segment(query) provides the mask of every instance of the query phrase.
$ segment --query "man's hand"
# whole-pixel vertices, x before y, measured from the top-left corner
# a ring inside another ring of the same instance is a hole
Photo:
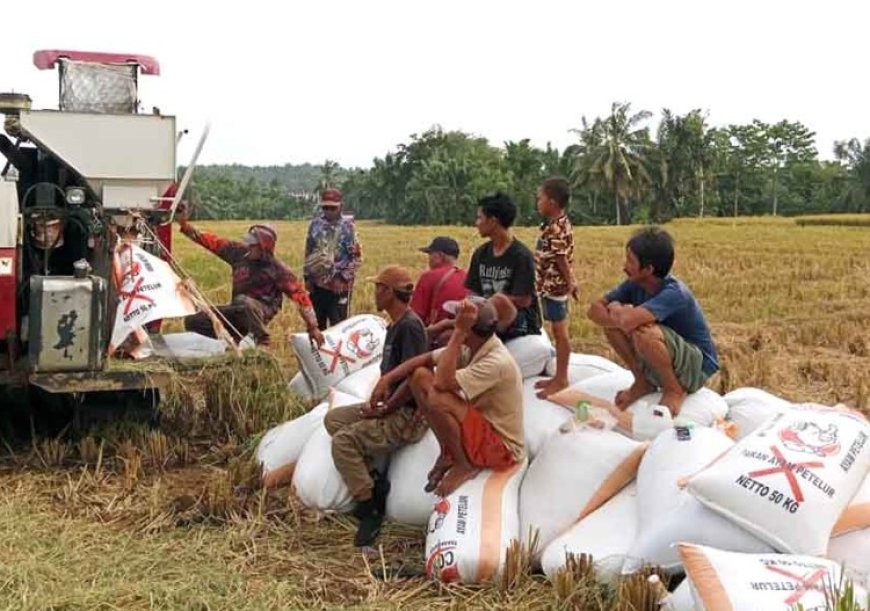
[[[319,328],[314,327],[308,330],[309,340],[313,347],[315,347],[318,349],[324,344],[325,340],[323,335]]]
[[[382,414],[382,407],[374,407],[370,404],[366,404],[360,408],[360,417],[364,419],[372,419],[380,417]]]
[[[188,221],[188,214],[187,205],[184,203],[179,203],[176,209],[175,214],[175,219],[180,225]]]
[[[388,400],[383,402],[379,402],[376,404],[366,404],[360,408],[360,416],[364,419],[374,419],[383,417],[392,413],[398,408]]]
[[[389,388],[389,383],[386,376],[381,376],[378,380],[372,392],[369,404],[371,409],[375,409],[378,404],[384,402],[388,398],[390,389]]]
[[[575,302],[579,302],[580,290],[579,286],[576,281],[572,280],[569,290],[571,296]]]
[[[455,320],[454,327],[455,330],[461,333],[468,333],[474,325],[476,321],[479,308],[467,299],[460,303]]]

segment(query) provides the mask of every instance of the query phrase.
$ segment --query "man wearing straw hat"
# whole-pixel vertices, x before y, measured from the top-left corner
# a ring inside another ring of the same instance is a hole
[[[218,314],[236,341],[250,334],[257,344],[269,344],[269,334],[265,327],[282,308],[284,294],[296,302],[312,342],[319,347],[323,344],[323,337],[318,327],[311,300],[305,288],[288,266],[274,256],[277,233],[273,226],[261,224],[252,225],[245,236],[239,241],[225,239],[206,231],[199,230],[189,223],[185,209],[180,207],[176,215],[182,233],[195,242],[218,256],[232,266],[232,300],[230,304],[216,307]],[[210,337],[216,337],[212,322],[207,313],[201,312],[185,318],[185,329]]]

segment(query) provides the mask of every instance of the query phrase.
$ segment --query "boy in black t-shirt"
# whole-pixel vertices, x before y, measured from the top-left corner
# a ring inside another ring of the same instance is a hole
[[[534,256],[530,249],[512,235],[510,229],[517,215],[517,208],[508,195],[500,192],[480,198],[475,224],[481,236],[489,238],[488,242],[477,248],[472,256],[465,285],[472,293],[489,298],[498,293],[505,294],[517,308],[517,317],[511,325],[497,334],[503,341],[526,335],[540,334],[541,320],[535,284],[535,263]]]

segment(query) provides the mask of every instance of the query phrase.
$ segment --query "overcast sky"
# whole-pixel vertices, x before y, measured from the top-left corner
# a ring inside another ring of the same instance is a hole
[[[37,108],[57,106],[56,72],[39,72],[32,64],[32,51],[44,48],[113,51],[153,55],[161,62],[162,76],[141,78],[140,95],[147,110],[156,105],[193,133],[181,150],[179,162],[186,164],[200,129],[209,121],[212,129],[200,162],[257,164],[318,163],[329,157],[344,165],[363,166],[433,124],[474,132],[496,144],[528,137],[536,144],[569,145],[581,118],[606,114],[612,101],[630,101],[635,109],[687,111],[697,107],[708,110],[711,124],[788,119],[802,121],[816,132],[819,154],[830,159],[833,140],[869,136],[866,38],[870,3],[833,0],[809,2],[762,0],[573,2],[484,0],[316,1],[200,3],[156,0],[140,3],[95,0],[20,2],[6,1],[0,45],[0,91],[29,92]]]

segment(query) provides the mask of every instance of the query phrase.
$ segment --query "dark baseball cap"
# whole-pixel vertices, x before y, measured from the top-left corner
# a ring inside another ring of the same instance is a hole
[[[460,252],[458,243],[450,237],[442,236],[434,238],[429,246],[420,249],[420,251],[425,253],[440,252],[454,257],[458,257]]]

